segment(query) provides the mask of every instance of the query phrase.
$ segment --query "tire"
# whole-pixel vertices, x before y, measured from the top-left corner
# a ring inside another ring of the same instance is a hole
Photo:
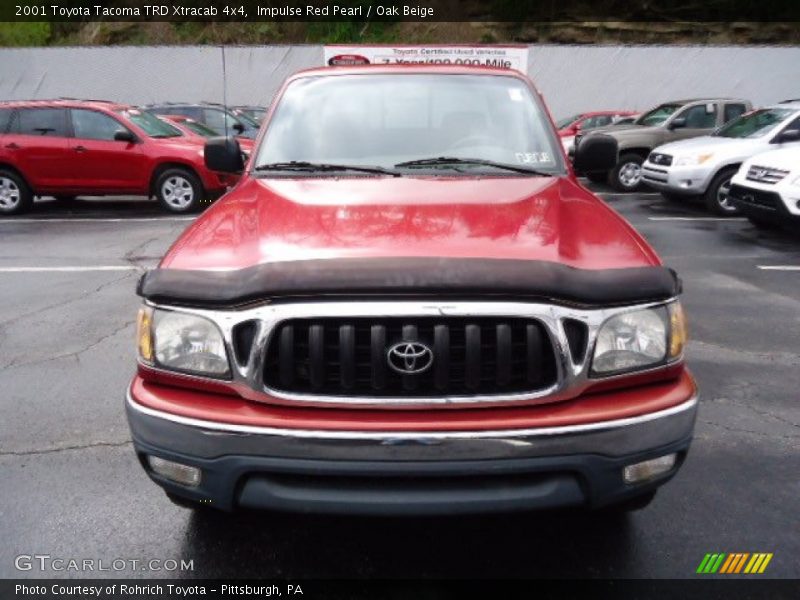
[[[14,171],[5,169],[0,169],[0,216],[4,216],[20,214],[27,212],[32,209],[34,198],[33,193],[23,178]]]
[[[180,214],[194,212],[200,209],[205,198],[205,191],[198,177],[188,169],[178,168],[169,168],[159,175],[155,183],[155,196],[163,208],[170,212]]]
[[[604,508],[603,511],[608,513],[619,514],[634,512],[645,508],[652,502],[656,495],[656,490],[650,491],[609,506]]]
[[[641,174],[641,166],[645,160],[637,154],[628,153],[620,156],[617,164],[613,170],[608,174],[608,182],[611,187],[620,192],[633,192],[638,190],[642,187]]]
[[[594,183],[606,183],[609,176],[607,172],[593,172],[585,174],[588,180]]]
[[[730,187],[730,181],[737,171],[738,167],[722,169],[712,180],[704,196],[704,201],[707,208],[712,213],[723,216],[731,216],[740,214],[740,209],[731,203],[727,196],[727,192]]]

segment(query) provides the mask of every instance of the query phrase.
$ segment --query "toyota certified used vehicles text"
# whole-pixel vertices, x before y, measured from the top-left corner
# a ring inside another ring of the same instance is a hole
[[[618,141],[619,157],[615,166],[609,171],[586,172],[588,179],[597,182],[606,182],[618,191],[627,192],[638,190],[642,183],[642,175],[641,166],[653,149],[666,143],[710,134],[716,128],[750,110],[751,105],[748,101],[733,99],[696,99],[669,102],[662,104],[643,114],[630,125],[596,129],[585,135],[600,134],[612,136]],[[585,136],[578,134],[575,140],[575,146],[579,144]]]
[[[32,208],[34,196],[53,196],[64,202],[81,195],[132,195],[155,196],[166,210],[180,213],[200,209],[205,201],[221,194],[235,178],[211,171],[204,165],[202,145],[184,138],[178,130],[153,115],[125,105],[98,101],[57,100],[53,101],[21,101],[0,103],[0,216],[22,213]]]
[[[667,144],[656,148],[642,166],[642,180],[651,187],[661,191],[664,196],[673,200],[683,200],[695,197],[701,197],[710,211],[720,214],[734,214],[738,211],[737,207],[728,197],[731,181],[743,161],[756,154],[800,142],[800,101],[783,103],[749,112],[726,124],[711,135]]]
[[[136,453],[149,476],[177,503],[193,507],[282,509],[301,512],[440,513],[520,510],[561,506],[641,508],[681,466],[690,445],[697,407],[696,385],[684,364],[685,326],[677,277],[628,223],[575,180],[539,93],[525,75],[507,70],[459,66],[400,65],[321,68],[293,75],[279,91],[240,183],[189,227],[137,288],[144,301],[138,316],[138,370],[128,389],[126,407]],[[617,160],[614,139],[594,135],[579,146],[574,163],[582,170],[610,169]],[[244,168],[236,140],[218,138],[206,145],[206,159],[211,169],[237,173]]]
[[[759,154],[745,161],[732,179],[730,193],[730,199],[751,222],[758,226],[770,226],[781,225],[796,231],[800,225],[800,144]]]

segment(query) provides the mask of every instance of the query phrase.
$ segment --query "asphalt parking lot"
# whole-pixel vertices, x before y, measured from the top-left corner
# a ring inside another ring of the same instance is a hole
[[[706,552],[773,552],[767,575],[794,579],[800,576],[798,523],[800,489],[800,235],[758,230],[742,219],[713,219],[699,207],[668,204],[655,194],[613,195],[607,189],[602,196],[644,234],[667,264],[679,270],[685,289],[683,300],[690,319],[689,363],[699,382],[701,402],[695,441],[683,470],[659,494],[649,508],[625,519],[571,512],[421,519],[355,518],[242,513],[196,516],[176,507],[147,478],[134,457],[123,410],[123,394],[134,369],[135,283],[142,269],[152,267],[190,219],[164,216],[154,204],[85,201],[68,207],[42,201],[24,218],[0,220],[0,516],[3,543],[0,547],[0,577],[59,576],[64,573],[15,570],[14,558],[21,554],[46,554],[63,558],[193,560],[194,572],[112,572],[93,575],[177,577],[691,577]]]

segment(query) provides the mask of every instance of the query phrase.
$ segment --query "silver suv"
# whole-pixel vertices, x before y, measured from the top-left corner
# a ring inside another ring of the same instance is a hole
[[[644,113],[632,125],[592,130],[588,135],[604,134],[617,139],[619,149],[619,157],[616,166],[609,172],[585,173],[590,180],[596,182],[606,182],[618,191],[629,192],[639,189],[642,184],[641,166],[654,148],[670,142],[709,134],[720,126],[750,110],[752,103],[743,99],[698,99],[673,101],[662,104]],[[584,136],[576,136],[576,146]]]

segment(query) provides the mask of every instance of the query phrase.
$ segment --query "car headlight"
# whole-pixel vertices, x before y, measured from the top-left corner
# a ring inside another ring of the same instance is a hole
[[[229,363],[224,341],[220,330],[212,321],[200,316],[184,313],[143,307],[139,312],[137,341],[140,358],[143,362],[168,369],[191,374],[214,377],[227,377],[230,372]]]
[[[681,356],[686,342],[686,329],[684,313],[678,301],[669,304],[645,309],[634,310],[610,317],[601,327],[596,340],[592,364],[592,373],[603,376],[633,371],[665,364]]]
[[[680,157],[675,161],[676,166],[685,166],[698,165],[702,164],[711,158],[714,154],[709,153],[707,154],[703,154],[687,156]]]

